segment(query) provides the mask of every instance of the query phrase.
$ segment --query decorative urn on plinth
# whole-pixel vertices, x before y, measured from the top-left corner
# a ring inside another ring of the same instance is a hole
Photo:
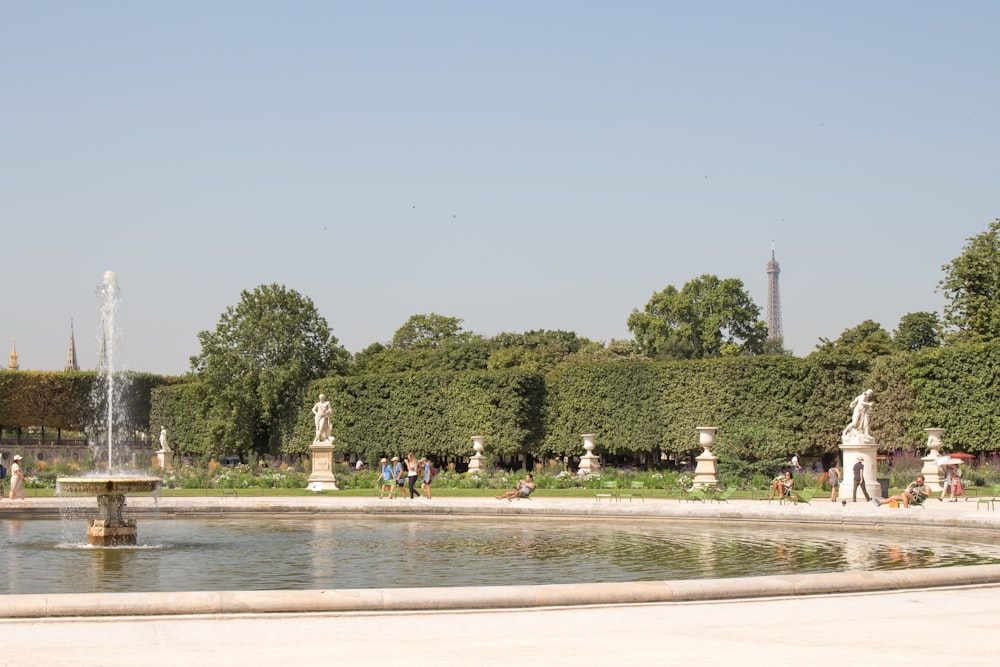
[[[938,461],[943,455],[939,452],[943,445],[942,440],[942,436],[945,431],[943,428],[926,428],[925,430],[928,434],[927,447],[928,451],[927,455],[921,458],[923,464],[921,470],[921,474],[925,477],[925,482],[931,491],[937,492],[942,490],[943,486],[941,471]]]
[[[593,454],[595,434],[584,434],[580,436],[583,440],[583,446],[585,450],[585,454],[580,459],[579,469],[587,473],[600,471],[601,467],[600,456]]]
[[[693,487],[698,488],[716,488],[719,483],[719,475],[717,465],[717,458],[710,451],[714,441],[717,427],[697,427],[695,430],[699,432],[699,443],[704,449],[702,453],[696,457],[696,466]]]
[[[484,447],[485,436],[471,436],[473,443],[474,455],[470,458],[468,470],[470,473],[475,472],[480,472],[485,470],[485,458],[482,454]]]

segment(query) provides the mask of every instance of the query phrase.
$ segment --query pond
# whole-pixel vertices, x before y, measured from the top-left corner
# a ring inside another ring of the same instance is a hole
[[[84,525],[78,520],[11,520],[0,523],[0,547],[5,563],[0,572],[0,594],[173,591],[435,587],[643,581],[912,568],[1000,563],[1000,535],[828,528],[794,525],[679,523],[657,520],[592,520],[433,518],[259,518],[145,519],[139,523],[139,546],[108,548],[86,546]]]

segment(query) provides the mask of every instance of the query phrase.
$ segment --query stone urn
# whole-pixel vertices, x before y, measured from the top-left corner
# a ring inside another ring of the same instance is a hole
[[[934,492],[941,491],[943,487],[943,482],[941,474],[941,469],[936,462],[943,455],[939,452],[943,445],[942,440],[942,436],[945,431],[943,428],[927,428],[923,430],[928,433],[928,439],[926,445],[928,451],[927,455],[921,458],[922,463],[921,474],[924,476],[926,485]]]
[[[478,435],[476,436],[471,436],[473,443],[474,455],[470,459],[468,469],[470,473],[475,472],[480,472],[485,470],[485,458],[482,454],[484,447],[485,436]]]
[[[711,452],[711,448],[714,443],[717,427],[695,427],[699,435],[699,444],[703,447],[703,451],[696,459],[696,466],[693,487],[698,488],[716,488],[719,484],[719,475],[717,465],[717,458]]]
[[[593,454],[595,434],[584,434],[580,436],[583,440],[583,446],[585,453],[580,459],[579,469],[588,473],[600,471],[601,467],[600,456]]]

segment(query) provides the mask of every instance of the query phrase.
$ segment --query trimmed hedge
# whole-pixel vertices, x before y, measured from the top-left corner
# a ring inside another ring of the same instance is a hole
[[[636,456],[653,463],[662,452],[680,455],[698,451],[697,426],[718,426],[716,453],[753,472],[795,452],[808,456],[838,451],[842,429],[850,419],[850,399],[870,386],[876,394],[871,426],[883,450],[920,451],[926,442],[925,427],[944,427],[947,447],[974,453],[994,451],[1000,428],[1000,342],[937,348],[874,358],[816,353],[805,358],[763,356],[677,362],[625,361],[565,364],[548,373],[520,369],[389,373],[327,378],[310,383],[297,407],[286,417],[289,433],[279,454],[308,455],[314,432],[311,407],[323,392],[333,406],[333,429],[339,451],[374,461],[384,454],[412,451],[447,462],[472,454],[471,435],[484,435],[489,456],[511,459],[523,454],[539,459],[582,454],[582,433],[595,433],[598,454]],[[207,409],[208,394],[195,375],[183,379],[131,374],[135,423],[155,436],[161,425],[168,429],[171,446],[179,454],[209,456],[254,453],[221,451],[219,431],[237,416]],[[41,426],[80,430],[89,417],[94,373],[37,373],[0,371],[0,424],[7,426]]]

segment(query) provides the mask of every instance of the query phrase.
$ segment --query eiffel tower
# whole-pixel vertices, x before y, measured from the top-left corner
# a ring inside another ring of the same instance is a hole
[[[780,265],[775,258],[774,242],[772,240],[772,251],[771,258],[767,265],[768,285],[768,292],[766,312],[766,320],[769,332],[769,339],[783,339],[779,286]]]

